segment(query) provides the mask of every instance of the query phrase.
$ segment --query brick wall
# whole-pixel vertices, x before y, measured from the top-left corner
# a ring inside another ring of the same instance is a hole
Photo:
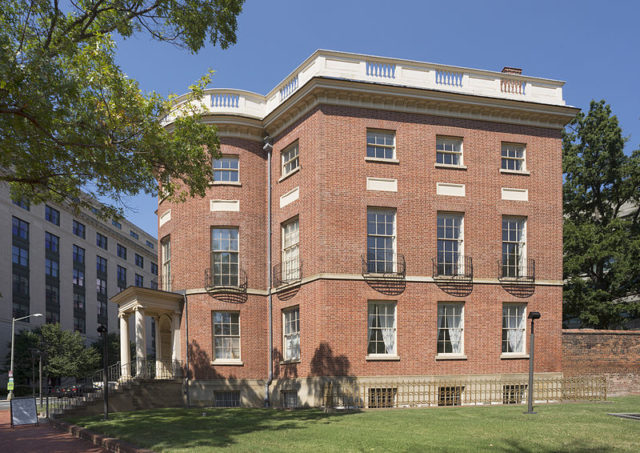
[[[606,374],[609,380],[609,390],[612,395],[632,393],[640,393],[640,331],[624,331],[577,329],[563,330],[562,341],[562,349],[563,371],[565,376],[570,376],[596,374]]]

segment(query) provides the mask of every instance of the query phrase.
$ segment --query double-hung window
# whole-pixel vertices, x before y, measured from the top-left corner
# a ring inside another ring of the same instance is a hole
[[[161,252],[162,268],[161,281],[162,285],[161,289],[165,291],[171,291],[171,245],[170,238],[168,237],[161,241]]]
[[[464,273],[463,264],[463,215],[450,213],[438,213],[437,218],[437,269],[438,275],[444,275],[453,276]]]
[[[443,137],[436,137],[436,163],[444,165],[461,166],[463,165],[463,142],[461,138]]]
[[[85,237],[85,225],[75,220],[73,220],[73,225],[72,230],[73,228],[73,234],[80,237],[84,239]]]
[[[212,231],[212,251],[211,255],[212,281],[212,286],[233,287],[237,287],[239,280],[239,270],[238,257],[239,253],[238,228],[214,228]]]
[[[282,280],[285,282],[296,280],[300,278],[299,245],[299,221],[297,218],[282,225]]]
[[[526,338],[525,334],[526,324],[526,304],[503,303],[502,330],[502,353],[509,354],[509,353],[524,354]]]
[[[390,209],[368,208],[367,213],[367,270],[371,273],[388,273],[396,271],[396,229],[395,225],[396,211]]]
[[[369,158],[393,160],[395,157],[395,133],[390,131],[379,131],[367,130],[367,145],[366,156]]]
[[[85,249],[74,244],[73,247],[73,263],[79,265],[84,265],[85,261]]]
[[[289,174],[299,167],[299,146],[297,142],[296,143],[284,149],[281,153],[281,160],[282,168],[281,172],[283,177]]]
[[[292,309],[283,310],[283,356],[285,361],[300,360],[300,317],[299,306]]]
[[[125,260],[127,259],[127,248],[120,244],[117,244],[117,256],[122,259]]]
[[[502,220],[502,277],[517,278],[527,275],[526,262],[526,219],[523,217],[514,217],[504,216]]]
[[[107,261],[104,257],[96,256],[96,268],[97,274],[106,274],[107,272]]]
[[[73,284],[79,287],[84,287],[85,279],[85,275],[83,270],[78,269],[74,268],[72,272],[73,272]]]
[[[135,264],[139,267],[144,268],[144,258],[140,255],[139,254],[135,254]]]
[[[393,356],[397,355],[396,342],[396,303],[392,302],[369,302],[368,307],[368,344],[367,353],[371,356],[382,355]]]
[[[240,334],[239,313],[235,312],[213,312],[214,350],[214,354],[215,360],[240,360]]]
[[[19,246],[13,245],[12,248],[12,263],[23,267],[28,269],[29,263],[29,253],[28,249],[23,248]]]
[[[456,303],[438,303],[437,348],[437,355],[462,355],[464,352],[464,337],[463,333],[464,329],[464,304]]]
[[[59,237],[48,232],[45,232],[45,249],[50,252],[57,254],[59,251]]]
[[[45,258],[45,275],[57,279],[59,275],[59,262],[55,260],[47,258]]]
[[[60,214],[58,210],[49,206],[50,205],[45,205],[45,219],[50,222],[54,224],[59,226],[60,224]]]
[[[108,238],[105,236],[97,232],[96,235],[96,245],[101,248],[107,250],[108,246]]]
[[[214,178],[214,182],[239,182],[239,160],[238,156],[224,156],[218,159],[214,159],[213,164]]]
[[[503,142],[501,148],[501,169],[506,170],[522,172],[526,172],[525,157],[525,145],[521,144],[507,143]]]

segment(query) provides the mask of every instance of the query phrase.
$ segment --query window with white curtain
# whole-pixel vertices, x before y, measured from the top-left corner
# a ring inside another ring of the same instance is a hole
[[[214,354],[215,360],[240,360],[240,334],[239,313],[235,312],[212,312],[213,319],[214,347]]]
[[[449,354],[453,354],[460,355],[464,353],[464,319],[463,315],[464,309],[464,304],[458,303],[440,303],[438,306],[438,321],[437,344],[437,351],[438,355]]]
[[[299,222],[298,217],[282,225],[282,280],[285,282],[296,280],[300,278],[299,247]]]
[[[369,302],[368,309],[368,355],[396,355],[396,302]]]
[[[283,310],[283,355],[285,361],[300,360],[300,317],[299,306],[292,309]]]
[[[503,216],[502,223],[502,277],[517,278],[527,275],[526,262],[526,218],[522,217]]]
[[[502,353],[510,353],[525,354],[526,305],[523,304],[503,303],[502,340]]]

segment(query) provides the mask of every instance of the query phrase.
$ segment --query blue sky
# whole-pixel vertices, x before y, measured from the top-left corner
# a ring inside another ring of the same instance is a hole
[[[142,35],[118,42],[117,60],[124,72],[139,82],[142,90],[181,94],[210,68],[216,70],[212,86],[219,88],[237,88],[265,94],[269,91],[316,49],[338,50],[500,71],[504,65],[523,68],[523,74],[565,80],[564,97],[568,104],[587,110],[591,99],[605,99],[619,118],[624,134],[630,137],[626,152],[640,148],[640,36],[639,31],[640,1],[544,0],[521,2],[516,0],[396,1],[343,1],[325,0],[320,2],[247,0],[238,21],[237,44],[225,50],[208,46],[195,55],[174,46],[155,42]],[[156,199],[143,195],[126,200],[125,217],[150,233],[156,235]]]

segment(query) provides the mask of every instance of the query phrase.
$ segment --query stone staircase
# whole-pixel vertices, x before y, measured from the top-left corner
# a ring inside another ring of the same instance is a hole
[[[109,390],[109,412],[120,412],[159,408],[178,407],[185,407],[183,388],[183,381],[179,379],[156,380],[150,379],[135,379],[119,385],[114,389]],[[92,399],[79,406],[73,407],[64,411],[63,417],[87,416],[103,414],[104,404],[101,393],[100,397]]]

